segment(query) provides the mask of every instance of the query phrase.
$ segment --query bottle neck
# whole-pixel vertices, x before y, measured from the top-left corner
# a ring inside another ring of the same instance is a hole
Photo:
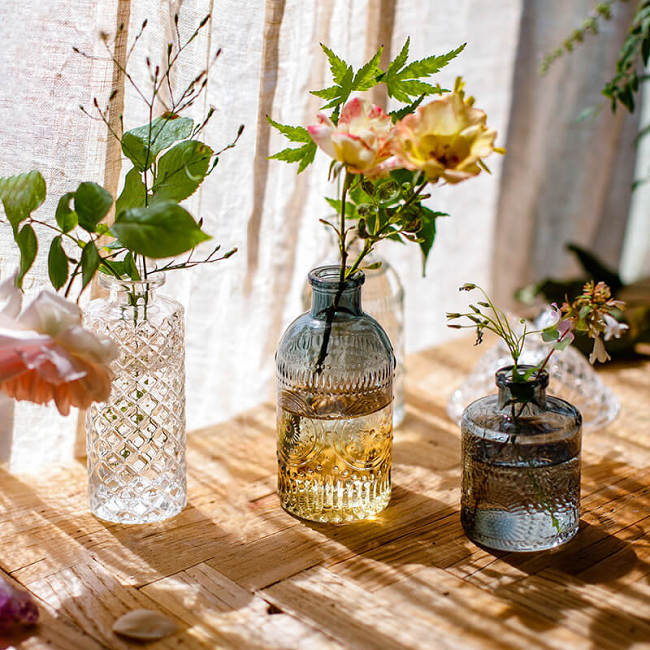
[[[310,313],[315,318],[324,319],[333,307],[337,315],[344,316],[357,316],[362,315],[361,296],[361,287],[365,278],[362,272],[355,273],[353,277],[340,284],[339,277],[339,267],[334,265],[316,268],[308,275],[312,288],[312,296]]]
[[[141,281],[124,280],[104,275],[100,276],[100,286],[109,291],[109,300],[118,305],[125,307],[132,307],[136,309],[150,305],[154,298],[156,290],[164,284],[164,279],[163,274],[156,274],[157,277]]]
[[[533,405],[543,409],[546,407],[546,390],[549,379],[548,373],[544,370],[538,374],[534,374],[532,379],[518,381],[514,380],[512,376],[512,366],[500,369],[495,376],[498,392],[498,409],[510,408],[514,405]],[[520,365],[517,370],[522,376],[531,366]]]

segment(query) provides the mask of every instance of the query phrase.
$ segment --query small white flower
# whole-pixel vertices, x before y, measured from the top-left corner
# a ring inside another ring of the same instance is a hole
[[[605,341],[609,341],[612,338],[619,338],[625,331],[629,329],[628,325],[624,323],[618,321],[609,314],[604,314],[603,317],[606,324],[604,333],[604,337]]]
[[[589,357],[589,361],[592,365],[597,361],[603,363],[610,359],[603,342],[599,336],[594,339],[594,344],[592,352]]]

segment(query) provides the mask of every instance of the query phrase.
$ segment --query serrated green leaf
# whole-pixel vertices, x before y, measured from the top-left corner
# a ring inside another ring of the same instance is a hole
[[[358,91],[364,91],[373,87],[376,83],[376,78],[382,71],[379,64],[383,50],[383,46],[381,46],[373,57],[364,65],[360,68],[354,76],[352,83],[353,90]]]
[[[194,123],[191,119],[173,114],[166,113],[149,123],[126,132],[122,138],[122,151],[131,161],[139,171],[144,171],[152,165],[158,154],[178,141],[187,138],[191,135]]]
[[[153,185],[154,201],[166,200],[181,201],[193,194],[206,176],[213,153],[212,149],[203,143],[195,140],[188,140],[177,144],[162,155],[158,162],[156,183]]]
[[[287,148],[269,157],[271,159],[281,160],[290,163],[299,162],[297,173],[301,173],[307,166],[313,162],[317,148],[316,144],[313,141],[298,148]]]
[[[432,75],[438,72],[447,65],[465,49],[467,43],[463,43],[461,46],[442,55],[433,55],[411,63],[405,67],[400,72],[400,76],[406,79],[418,79]]]
[[[48,272],[50,280],[53,286],[57,291],[66,283],[69,274],[68,263],[68,258],[62,246],[61,240],[61,236],[56,236],[51,243],[48,256]]]
[[[352,67],[350,65],[347,70],[342,79],[339,88],[337,97],[322,107],[323,110],[330,108],[334,108],[339,109],[341,105],[345,104],[352,90],[352,84],[354,72]],[[338,123],[338,111],[332,117],[334,124]]]
[[[211,238],[199,228],[199,226],[188,212],[173,201],[163,201],[144,208],[128,209],[119,214],[111,229],[113,235],[130,251],[152,258],[162,258],[175,256],[192,249],[202,242]]]
[[[81,257],[82,281],[82,291],[92,280],[100,264],[101,260],[95,245],[93,241],[88,241],[84,246]]]
[[[110,193],[98,184],[90,182],[82,182],[75,193],[74,200],[75,211],[77,215],[79,225],[85,230],[91,233],[95,231],[95,227],[105,216],[113,203],[113,199]]]
[[[301,126],[293,126],[280,124],[268,116],[266,118],[269,123],[291,141],[294,142],[299,142],[308,143],[312,141],[312,139],[307,129]]]
[[[41,173],[35,169],[29,172],[7,177],[0,178],[0,199],[3,204],[5,213],[15,232],[20,222],[25,219],[44,202],[46,194],[46,185]]]
[[[308,144],[303,147],[304,151],[303,157],[299,164],[297,172],[298,174],[302,172],[307,166],[313,162],[317,149],[317,145],[313,142]]]
[[[407,39],[401,50],[395,59],[390,63],[386,73],[387,76],[394,74],[402,68],[406,62],[408,55],[410,43],[410,37],[407,37]]]
[[[140,172],[134,167],[126,175],[123,188],[117,200],[115,209],[116,215],[128,208],[144,207],[146,202],[146,189]]]
[[[321,47],[327,56],[330,66],[331,73],[334,81],[340,85],[342,80],[348,69],[348,65],[330,49],[325,45],[321,43]]]
[[[400,109],[392,111],[389,114],[394,124],[408,115],[414,112],[424,99],[426,95],[422,93],[416,100]]]
[[[31,267],[36,257],[38,248],[37,238],[31,224],[26,224],[20,230],[15,233],[15,239],[20,251],[20,263],[19,270],[16,281],[16,286],[20,288],[24,277]]]
[[[339,95],[339,86],[335,85],[321,90],[314,91],[310,91],[310,95],[311,94],[325,100],[329,100],[333,99]]]
[[[78,220],[77,214],[70,207],[70,201],[74,198],[75,194],[74,192],[68,192],[61,197],[58,202],[55,214],[56,222],[64,233],[69,232],[76,227]]]

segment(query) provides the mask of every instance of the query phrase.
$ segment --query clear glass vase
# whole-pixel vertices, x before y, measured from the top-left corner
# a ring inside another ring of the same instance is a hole
[[[101,519],[119,523],[139,524],[163,520],[176,515],[186,504],[184,326],[183,307],[177,302],[156,292],[165,280],[161,273],[146,281],[138,282],[117,280],[108,276],[100,276],[100,284],[109,291],[109,297],[91,301],[85,313],[85,323],[92,330],[111,337],[119,347],[119,357],[112,363],[115,375],[109,402],[92,404],[86,415],[88,486],[91,511]]]
[[[404,290],[396,270],[386,259],[373,252],[364,259],[364,265],[382,264],[377,269],[364,269],[365,279],[363,290],[363,302],[364,310],[379,322],[391,341],[396,359],[396,365],[393,386],[394,395],[393,410],[393,427],[395,428],[401,424],[405,416],[405,400],[404,391],[405,369],[404,300]],[[311,285],[306,281],[302,295],[303,309],[309,310],[311,302]],[[333,246],[325,262],[334,264],[338,250]]]
[[[501,369],[495,374],[499,394],[484,397],[470,404],[464,411],[461,423],[463,472],[462,477],[461,522],[468,537],[482,546],[505,551],[538,551],[555,547],[571,539],[578,531],[580,498],[581,415],[573,405],[559,398],[545,395],[549,377],[545,370],[533,379],[525,382],[512,381],[512,366]],[[522,372],[531,367],[521,365]]]
[[[341,286],[338,265],[315,268],[309,275],[312,291],[311,309],[293,322],[282,336],[276,356],[277,379],[278,489],[282,506],[290,513],[308,520],[337,523],[367,518],[383,510],[389,502],[391,492],[392,416],[394,357],[389,339],[379,323],[361,310],[361,289],[365,274],[357,272]]]

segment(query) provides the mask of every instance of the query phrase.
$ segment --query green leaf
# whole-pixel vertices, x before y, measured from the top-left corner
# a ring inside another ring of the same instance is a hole
[[[141,280],[140,275],[131,252],[128,252],[123,260],[119,261],[115,260],[111,260],[110,262],[102,261],[99,267],[99,271],[107,275],[114,276],[115,272],[122,277],[128,277],[133,280],[137,281]]]
[[[346,102],[352,90],[352,84],[354,72],[352,66],[349,66],[341,81],[340,85],[337,91],[337,96],[321,108],[325,109],[334,107],[338,108]],[[335,114],[331,117],[336,124],[338,121],[337,116],[338,114],[335,110]]]
[[[75,211],[70,208],[70,202],[75,196],[75,192],[68,192],[60,198],[57,206],[55,215],[56,221],[59,226],[64,233],[69,232],[75,228],[78,223],[78,217]]]
[[[48,256],[48,272],[50,280],[54,288],[58,291],[67,281],[69,272],[68,265],[68,258],[62,246],[61,240],[61,236],[56,236],[51,243]]]
[[[339,92],[339,86],[335,85],[321,90],[313,91],[309,93],[322,99],[329,100],[333,99],[338,96]]]
[[[556,341],[559,337],[559,332],[556,327],[552,327],[544,330],[543,329],[542,336],[543,341],[547,342]]]
[[[568,337],[563,339],[556,342],[553,347],[557,350],[561,351],[567,348],[571,343],[571,338]]]
[[[21,257],[19,271],[16,281],[16,286],[20,288],[24,277],[31,267],[36,257],[38,248],[37,238],[31,224],[26,224],[19,231],[15,233],[15,240],[19,248]]]
[[[340,58],[330,49],[321,42],[321,47],[327,56],[330,66],[333,79],[336,84],[340,84],[344,76],[348,70],[348,64]]]
[[[95,245],[93,241],[88,241],[84,246],[81,257],[82,279],[82,292],[93,278],[100,264],[101,260]]]
[[[210,239],[200,228],[189,213],[173,201],[163,201],[144,208],[134,208],[123,211],[117,218],[111,229],[112,233],[130,251],[152,258],[162,258],[175,256],[192,249],[203,241]]]
[[[415,100],[411,103],[405,106],[400,109],[392,111],[388,114],[391,116],[393,123],[395,123],[410,114],[414,112],[424,99],[426,95],[422,94]]]
[[[133,163],[138,170],[144,171],[152,165],[159,153],[176,142],[187,138],[191,135],[194,123],[190,118],[182,117],[175,114],[166,113],[149,123],[126,132],[122,138],[122,151]]]
[[[74,204],[79,224],[82,228],[91,233],[95,231],[96,226],[105,216],[113,203],[113,199],[110,193],[98,184],[90,182],[83,182],[79,186],[75,194]]]
[[[213,151],[210,147],[198,141],[188,140],[177,144],[164,154],[158,162],[156,182],[153,186],[154,197],[155,201],[166,200],[180,201],[192,195],[207,174]]]
[[[275,121],[267,115],[266,118],[269,123],[291,141],[294,142],[301,142],[308,143],[312,142],[311,136],[306,128],[299,126],[284,125]]]
[[[441,216],[448,216],[447,213],[432,210],[420,205],[422,220],[422,225],[420,229],[416,234],[417,238],[420,240],[419,244],[423,257],[423,276],[425,276],[427,260],[436,236],[436,219]]]
[[[379,65],[383,50],[383,46],[381,46],[373,57],[364,65],[360,68],[354,76],[352,83],[353,89],[357,91],[365,91],[375,86],[377,82],[377,76],[383,73]]]
[[[124,186],[121,193],[116,201],[116,215],[128,208],[144,207],[146,202],[146,189],[141,174],[136,168],[132,168],[127,174],[125,178]]]
[[[5,213],[15,232],[19,224],[44,202],[46,194],[46,184],[39,171],[35,170],[29,172],[9,177],[0,178],[0,198],[4,207]]]
[[[300,162],[297,173],[302,172],[314,159],[317,148],[316,144],[312,141],[311,143],[303,145],[302,147],[296,148],[287,148],[269,157],[271,159],[276,159],[291,163],[296,162]]]
[[[412,103],[412,98],[421,95],[438,94],[444,92],[442,88],[427,83],[420,80],[436,73],[463,51],[465,44],[442,55],[434,55],[418,61],[405,65],[408,52],[409,39],[398,56],[390,65],[386,72],[385,81],[389,96],[405,103]]]

